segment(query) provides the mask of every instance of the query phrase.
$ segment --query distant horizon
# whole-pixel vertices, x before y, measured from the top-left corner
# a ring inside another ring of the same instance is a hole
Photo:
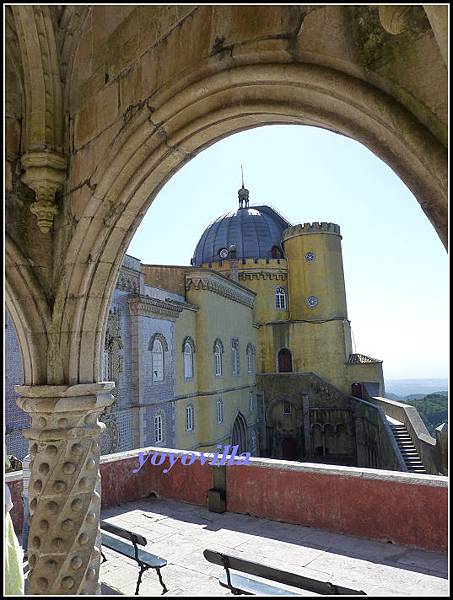
[[[448,376],[444,377],[436,377],[428,378],[430,377],[420,378],[391,378],[393,379],[388,378],[384,378],[385,381],[400,381],[398,382],[407,381],[444,381],[444,380],[448,382]]]
[[[404,398],[409,396],[422,395],[426,396],[431,394],[442,393],[449,393],[448,378],[420,378],[416,379],[384,379],[385,395],[390,394]]]

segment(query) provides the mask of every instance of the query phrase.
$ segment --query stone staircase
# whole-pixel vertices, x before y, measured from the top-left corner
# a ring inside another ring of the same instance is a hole
[[[420,473],[427,473],[427,472],[421,460],[417,450],[407,429],[404,424],[390,424],[394,436],[409,472]]]

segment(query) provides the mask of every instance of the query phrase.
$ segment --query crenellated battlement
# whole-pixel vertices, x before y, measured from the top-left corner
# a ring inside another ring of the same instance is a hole
[[[292,226],[284,230],[282,236],[283,240],[299,235],[308,234],[328,233],[331,234],[340,235],[340,229],[339,225],[333,223],[325,222],[315,222],[309,223],[299,224]]]
[[[233,262],[237,262],[237,269],[240,271],[246,268],[262,269],[263,268],[267,269],[272,268],[287,270],[287,262],[285,258],[281,258],[277,259],[273,258],[268,259],[264,258],[255,259],[251,258],[246,259],[239,259],[236,261],[227,260],[203,264],[200,268],[206,268],[210,269],[214,267],[223,270],[230,270]]]

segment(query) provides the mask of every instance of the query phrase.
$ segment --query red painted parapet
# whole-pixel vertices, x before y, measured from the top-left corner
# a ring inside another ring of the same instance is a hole
[[[448,490],[446,477],[414,474],[391,471],[299,463],[266,459],[253,459],[247,468],[228,468],[227,473],[227,511],[243,513],[272,520],[305,525],[351,535],[403,544],[430,550],[446,552],[448,542]]]
[[[102,457],[100,466],[102,491],[101,496],[103,509],[108,507],[147,497],[154,494],[158,497],[172,499],[205,506],[207,497],[207,491],[213,487],[212,467],[208,464],[202,465],[198,460],[189,466],[181,464],[180,459],[171,466],[168,455],[162,465],[153,465],[148,459],[139,470],[140,464],[138,458],[140,452],[146,454],[154,451],[162,455],[169,452],[177,453],[182,451],[159,448],[147,448]]]
[[[425,475],[388,471],[254,458],[246,465],[226,466],[226,507],[228,511],[251,515],[272,520],[303,525],[366,538],[389,541],[419,548],[443,552],[447,551],[448,493],[448,478],[441,476]],[[193,464],[170,463],[168,453],[177,453],[182,451],[157,448],[147,448],[101,457],[102,507],[105,508],[153,496],[206,506],[208,491],[214,486],[213,467],[207,462],[200,464],[200,453],[192,452],[198,457]],[[17,532],[22,528],[22,471],[5,476],[15,504],[11,515]],[[140,467],[139,454],[151,452],[168,454],[160,466],[148,460]]]

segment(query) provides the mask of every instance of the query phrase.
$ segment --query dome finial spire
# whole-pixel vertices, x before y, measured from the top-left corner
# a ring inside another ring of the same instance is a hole
[[[238,192],[239,204],[239,208],[248,208],[249,202],[249,192],[244,186],[244,179],[243,168],[241,164],[242,185],[241,189]]]

